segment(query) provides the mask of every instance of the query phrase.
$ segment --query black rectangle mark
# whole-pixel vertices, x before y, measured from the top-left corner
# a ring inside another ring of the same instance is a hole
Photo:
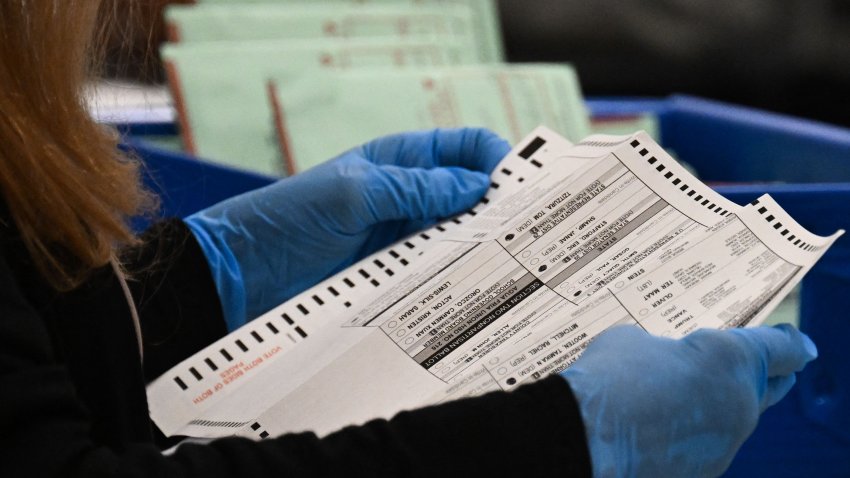
[[[543,166],[540,162],[535,159],[530,160],[531,164],[538,168],[540,168]]]
[[[218,368],[216,364],[209,358],[205,358],[204,361],[212,371],[216,371]]]
[[[399,254],[393,250],[390,250],[389,253],[393,258],[398,258],[399,256]]]
[[[229,352],[226,349],[222,348],[219,352],[228,362],[233,360],[233,358]]]
[[[358,272],[360,275],[366,279],[368,279],[370,276],[365,270],[361,269],[359,269]]]
[[[283,313],[285,314],[282,314],[282,318],[286,321],[288,325],[292,325],[295,323],[287,313]]]
[[[389,276],[393,276],[394,274],[394,273],[391,269],[387,268],[386,270],[385,268],[385,273]]]
[[[528,159],[546,143],[546,141],[539,137],[535,137],[527,146],[520,151],[519,156],[524,159]]]
[[[380,268],[384,268],[385,266],[383,262],[378,259],[374,259],[373,262],[376,266]]]
[[[429,240],[431,239],[430,236],[425,233],[422,233],[421,232],[420,237],[425,240]]]
[[[195,367],[190,367],[189,370],[192,375],[199,381],[201,381],[203,377],[201,375],[197,370]]]
[[[406,259],[402,258],[401,260],[400,258],[400,262],[403,266],[407,266],[409,263]]]
[[[271,322],[267,322],[266,325],[269,330],[274,334],[278,334],[279,333],[279,329],[276,328]]]
[[[344,278],[343,281],[348,287],[353,288],[355,287],[354,283],[349,279],[348,278]]]
[[[244,352],[247,352],[248,350],[248,349],[245,345],[241,340],[242,339],[237,339],[235,342],[238,347]]]
[[[174,380],[179,387],[183,390],[187,390],[189,388],[188,387],[183,380],[179,377],[174,377]]]
[[[501,171],[503,174],[508,175],[508,176],[512,174],[512,171],[507,168],[502,168]]]
[[[330,286],[329,285],[328,290],[334,297],[340,296],[339,295],[339,293],[334,287]]]
[[[315,302],[320,306],[324,305],[324,303],[322,299],[317,295],[313,295],[312,297]]]
[[[380,284],[377,280],[373,279],[372,278],[370,282],[373,286],[378,287]]]
[[[301,326],[297,326],[296,325],[295,330],[302,338],[306,338],[307,336],[307,334],[299,327]]]
[[[251,334],[258,343],[260,343],[264,342],[264,339],[260,336],[258,332],[254,331],[250,331]]]

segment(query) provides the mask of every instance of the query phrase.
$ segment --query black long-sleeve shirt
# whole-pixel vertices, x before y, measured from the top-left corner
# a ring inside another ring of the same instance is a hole
[[[501,392],[399,414],[391,420],[375,420],[361,426],[347,428],[321,439],[308,432],[255,442],[240,438],[219,439],[207,445],[182,445],[173,456],[163,456],[147,407],[144,384],[227,332],[214,285],[203,252],[181,220],[158,223],[143,236],[143,245],[127,253],[124,260],[131,275],[130,286],[141,318],[144,352],[142,367],[129,307],[112,268],[99,269],[82,287],[68,293],[56,293],[40,278],[9,220],[0,222],[0,471],[1,477],[34,476],[88,477],[135,476],[175,477],[276,476],[461,476],[489,472],[498,476],[546,471],[563,476],[590,475],[589,457],[579,410],[567,382],[555,376],[507,393]]]

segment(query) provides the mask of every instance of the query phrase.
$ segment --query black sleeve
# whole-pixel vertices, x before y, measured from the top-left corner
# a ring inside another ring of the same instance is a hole
[[[509,393],[499,392],[402,413],[389,420],[375,420],[362,426],[347,428],[321,439],[310,433],[288,435],[256,443],[240,438],[220,439],[208,445],[187,445],[178,449],[176,459],[192,466],[193,472],[215,476],[225,469],[238,476],[264,476],[272,470],[284,471],[283,476],[365,476],[458,477],[481,476],[533,476],[544,473],[567,477],[591,476],[583,423],[569,385],[561,377],[553,376]]]
[[[400,414],[389,421],[377,420],[360,427],[350,427],[319,440],[314,434],[295,434],[257,442],[237,438],[221,439],[204,446],[186,445],[171,456],[164,456],[151,444],[130,445],[118,450],[96,445],[91,438],[89,418],[80,403],[67,370],[55,355],[43,321],[25,299],[0,253],[0,434],[0,476],[90,477],[147,476],[159,478],[178,477],[284,476],[295,477],[340,475],[353,476],[466,476],[483,471],[499,474],[555,472],[562,476],[589,476],[589,461],[580,414],[568,384],[556,376],[508,393],[497,393]]]
[[[154,224],[141,237],[141,245],[124,252],[122,259],[129,274],[129,283],[140,317],[144,346],[144,367],[147,380],[152,380],[227,333],[219,298],[204,254],[191,232],[181,220],[172,219]]]

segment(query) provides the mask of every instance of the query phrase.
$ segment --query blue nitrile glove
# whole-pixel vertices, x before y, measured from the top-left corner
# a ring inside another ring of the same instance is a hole
[[[234,197],[184,219],[198,240],[210,264],[229,329],[234,329],[359,259],[441,218],[450,217],[474,206],[489,188],[489,174],[511,147],[492,132],[481,129],[456,129],[408,133],[381,138],[349,151],[334,159],[295,176],[281,180],[269,186]]]
[[[785,323],[781,326],[726,330],[699,330],[679,340],[655,337],[633,326],[615,327],[596,338],[577,362],[562,374],[569,382],[579,403],[584,422],[595,477],[716,477],[726,470],[738,449],[755,428],[761,412],[781,399],[795,383],[795,374],[818,355],[810,338]]]

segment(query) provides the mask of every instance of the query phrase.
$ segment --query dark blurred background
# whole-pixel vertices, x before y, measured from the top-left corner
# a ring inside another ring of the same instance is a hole
[[[674,92],[692,94],[850,126],[850,0],[617,0],[576,1],[566,0],[500,0],[500,6],[506,48],[510,61],[569,61],[576,66],[586,95],[637,95],[664,96]]]
[[[505,47],[509,61],[571,62],[576,66],[586,96],[664,96],[674,93],[685,93],[850,126],[850,0],[499,0]],[[158,61],[144,58],[147,45],[157,45],[162,38],[159,10],[165,3],[188,3],[192,1],[146,0],[128,28],[115,41],[134,45],[130,65],[111,72],[152,81],[162,81]]]

